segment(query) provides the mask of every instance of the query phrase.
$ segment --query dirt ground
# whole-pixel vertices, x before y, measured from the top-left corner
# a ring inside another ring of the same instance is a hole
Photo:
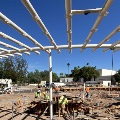
[[[94,91],[90,91],[91,96],[90,99],[86,99],[85,97],[84,101],[90,108],[90,114],[85,115],[81,114],[71,119],[74,120],[86,120],[84,119],[93,120],[120,120],[120,101],[116,101],[114,98],[108,97],[107,98],[107,93],[108,95],[109,91],[102,91],[92,90]],[[20,99],[19,98],[21,99],[22,103],[24,103],[24,107],[25,109],[30,102],[35,100],[35,90],[34,93],[32,89],[30,86],[31,91],[28,93],[21,92],[10,94],[0,94],[0,120],[49,120],[50,118],[50,116],[46,116],[44,115],[42,116],[33,114],[23,113],[16,113],[12,111],[15,109],[14,104],[16,102]],[[70,92],[67,93],[71,93],[73,95],[81,95],[82,98],[82,95],[80,91],[74,91]],[[61,116],[62,117],[58,117],[58,115],[54,115],[53,118],[55,120],[63,120],[65,119]],[[112,91],[109,93],[114,94],[119,94],[120,96],[120,91]],[[29,89],[28,86],[27,89]]]

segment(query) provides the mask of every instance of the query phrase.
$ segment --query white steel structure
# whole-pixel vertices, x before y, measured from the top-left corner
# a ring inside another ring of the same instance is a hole
[[[25,31],[17,25],[6,16],[2,13],[0,11],[0,20],[9,25],[20,33],[20,34],[28,39],[36,45],[38,46],[36,47],[32,47],[32,48],[25,44],[21,42],[6,34],[7,33],[0,32],[0,37],[7,39],[19,45],[19,48],[13,46],[0,41],[0,44],[11,49],[8,49],[0,48],[1,52],[0,53],[0,58],[6,58],[9,56],[14,56],[14,54],[21,55],[24,53],[29,55],[31,53],[29,52],[34,52],[38,54],[39,56],[40,52],[38,51],[45,51],[48,55],[49,53],[49,72],[50,90],[50,120],[54,119],[53,118],[53,114],[52,97],[52,85],[51,87],[52,79],[52,50],[57,50],[59,54],[60,53],[60,49],[68,49],[70,53],[71,51],[72,53],[72,49],[77,48],[81,48],[81,52],[86,48],[93,48],[93,52],[98,48],[105,48],[104,52],[105,51],[107,51],[109,49],[114,47],[115,48],[114,51],[119,50],[120,48],[120,42],[119,40],[117,41],[113,44],[103,44],[107,41],[115,34],[120,31],[120,26],[119,26],[114,30],[102,41],[98,44],[88,44],[93,34],[97,31],[98,27],[98,26],[104,17],[105,16],[109,13],[107,12],[109,8],[112,4],[113,0],[106,0],[102,8],[89,9],[83,10],[72,10],[72,0],[65,0],[66,19],[67,26],[68,44],[66,45],[57,45],[55,41],[52,37],[48,30],[42,21],[40,17],[37,13],[37,12],[32,5],[29,0],[21,0],[21,1],[31,15],[33,20],[35,20],[44,33],[52,44],[51,46],[44,46],[42,45],[35,39]],[[96,20],[87,37],[84,43],[82,44],[77,44],[73,45],[72,42],[72,16],[75,14],[88,14],[90,13],[96,13],[98,14],[98,18]],[[74,0],[73,2],[75,2]],[[23,48],[20,48],[21,47]]]

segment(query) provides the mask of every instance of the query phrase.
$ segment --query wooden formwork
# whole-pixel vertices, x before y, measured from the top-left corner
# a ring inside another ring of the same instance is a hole
[[[39,100],[40,101],[35,101],[31,102],[31,106],[29,107],[29,111],[33,112],[31,113],[40,114],[41,113],[42,114],[46,112],[48,115],[50,111],[49,108],[49,101]],[[71,115],[73,111],[80,112],[80,110],[82,102],[81,100],[74,100],[76,99],[72,100],[73,99],[69,100],[68,101],[68,105],[67,103],[65,111],[70,113]],[[60,96],[57,96],[53,97],[53,113],[56,114],[60,111],[59,110],[58,101]],[[86,112],[83,113],[89,113],[89,111],[88,107],[83,107],[85,108],[81,108]]]
[[[90,90],[101,90],[110,91],[108,90],[113,91],[120,91],[120,87],[89,87]],[[64,92],[70,91],[68,92],[77,91],[82,91],[84,89],[81,87],[64,87],[60,90]]]

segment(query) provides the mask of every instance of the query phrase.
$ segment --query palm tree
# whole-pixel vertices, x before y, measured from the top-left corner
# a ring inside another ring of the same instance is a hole
[[[89,64],[90,63],[85,64],[88,66]]]
[[[69,69],[70,63],[67,63],[68,69],[68,77],[69,75]]]

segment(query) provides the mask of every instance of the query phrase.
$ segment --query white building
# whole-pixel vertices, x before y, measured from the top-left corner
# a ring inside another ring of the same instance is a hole
[[[105,69],[100,69],[96,70],[100,73],[100,76],[109,76],[113,75],[117,73],[117,71]]]
[[[104,86],[105,87],[110,86],[111,85],[111,81],[110,80],[106,81],[108,80],[103,81],[105,80],[101,80],[97,81],[86,81],[86,84],[89,85],[96,85],[100,84]]]
[[[86,84],[93,84],[91,85],[100,84],[100,83],[104,86],[108,86],[112,84],[113,85],[116,83],[114,79],[111,79],[112,75],[116,74],[117,72],[117,71],[105,69],[99,69],[97,70],[100,74],[100,77],[99,77],[94,80],[94,78],[90,81],[86,81]],[[83,82],[83,79],[81,79],[81,82]],[[111,82],[111,80],[112,80],[112,81]]]
[[[96,78],[95,82],[96,81],[101,81],[99,80],[104,81],[111,81],[111,76],[117,73],[117,71],[104,69],[100,69],[96,70],[100,73],[100,77]]]
[[[60,78],[60,82],[66,83],[67,82],[73,82],[73,77],[67,77],[65,78]]]
[[[11,79],[0,79],[0,85],[4,85],[9,88],[11,87],[12,81]]]

